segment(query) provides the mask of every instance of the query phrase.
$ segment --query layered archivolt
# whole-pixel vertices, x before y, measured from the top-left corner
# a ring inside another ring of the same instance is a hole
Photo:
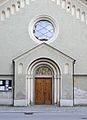
[[[86,23],[87,25],[87,15],[85,7],[84,9],[79,7],[79,4],[78,6],[73,3],[72,4],[72,0],[52,0],[50,1],[57,3],[55,4],[61,7],[61,9],[65,9],[66,11],[66,13],[70,13],[71,15],[76,17],[76,19],[80,19],[81,21]],[[20,8],[24,8],[25,6],[30,4],[30,2],[34,2],[36,0],[16,0],[15,3],[11,4],[11,6],[9,6],[3,10],[2,9],[0,13],[0,17],[1,21],[3,21],[7,18],[9,18],[11,14],[16,14],[14,13],[20,10]]]

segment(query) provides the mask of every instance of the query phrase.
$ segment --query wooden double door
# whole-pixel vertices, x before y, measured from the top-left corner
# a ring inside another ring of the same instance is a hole
[[[48,105],[52,104],[52,78],[36,78],[35,81],[35,104],[42,105]]]

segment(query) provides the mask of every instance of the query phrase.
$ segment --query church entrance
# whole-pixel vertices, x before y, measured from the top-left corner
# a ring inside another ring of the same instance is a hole
[[[50,105],[55,104],[59,105],[60,96],[59,92],[60,86],[59,88],[60,84],[60,70],[56,63],[50,60],[51,59],[46,59],[44,58],[42,59],[38,59],[33,62],[29,67],[28,72],[27,86],[28,94],[28,106],[29,104],[32,105]]]
[[[44,78],[35,78],[35,104],[42,105],[51,105],[52,103],[52,78],[46,78],[42,77]]]

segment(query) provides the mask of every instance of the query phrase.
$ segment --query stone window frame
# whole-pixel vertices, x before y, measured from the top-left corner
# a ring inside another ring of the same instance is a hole
[[[33,18],[31,20],[29,24],[28,29],[29,35],[32,40],[37,43],[44,43],[42,42],[46,43],[50,43],[56,40],[57,37],[59,33],[59,26],[58,21],[57,21],[53,18],[50,16],[44,15],[40,15],[42,16],[36,16]],[[53,36],[50,40],[46,41],[41,41],[37,39],[34,35],[33,30],[35,23],[37,23],[39,21],[42,20],[46,20],[50,22],[50,24],[51,22],[54,27],[55,31]]]

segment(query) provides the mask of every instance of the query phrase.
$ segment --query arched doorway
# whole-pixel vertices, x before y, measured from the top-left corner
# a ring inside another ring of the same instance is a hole
[[[27,90],[28,96],[27,94],[28,100],[28,105],[31,104],[45,105],[48,104],[48,105],[55,104],[59,104],[60,98],[60,81],[61,77],[60,70],[57,64],[53,61],[49,59],[43,58],[39,58],[41,59],[38,59],[34,61],[29,65],[28,69],[28,73],[27,77],[28,75],[27,83],[28,87],[27,85]]]

